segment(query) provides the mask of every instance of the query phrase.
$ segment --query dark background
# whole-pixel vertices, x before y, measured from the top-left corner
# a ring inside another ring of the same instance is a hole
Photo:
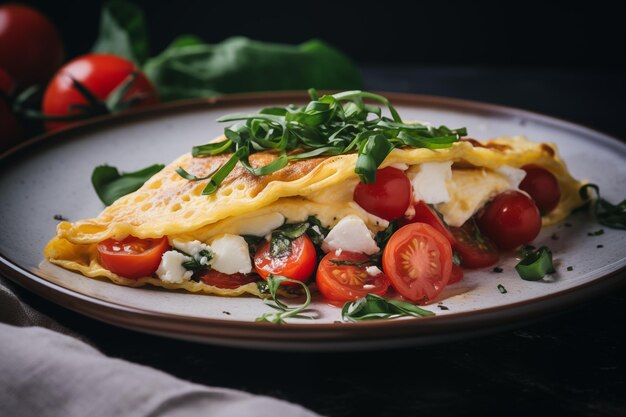
[[[145,0],[136,0],[145,12],[151,33],[152,53],[157,54],[177,35],[187,33],[196,34],[208,42],[218,42],[230,36],[241,35],[264,41],[298,43],[317,37],[329,42],[347,53],[359,64],[404,64],[505,67],[509,66],[625,69],[626,37],[620,3],[615,1],[573,2],[522,1],[518,2],[434,1],[415,1],[403,4],[392,1],[369,2],[337,1],[198,1],[184,0],[161,2]],[[101,2],[78,0],[34,0],[23,2],[36,6],[53,19],[59,27],[70,57],[88,51],[96,38]]]

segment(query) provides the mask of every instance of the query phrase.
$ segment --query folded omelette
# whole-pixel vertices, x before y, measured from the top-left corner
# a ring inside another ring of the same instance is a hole
[[[368,213],[353,201],[353,192],[360,179],[355,172],[356,153],[291,161],[285,167],[269,175],[255,176],[238,163],[212,195],[201,194],[208,180],[189,181],[175,172],[179,166],[201,178],[213,172],[229,158],[229,154],[193,158],[191,154],[184,154],[148,180],[140,189],[117,200],[95,218],[58,224],[57,234],[45,247],[45,256],[50,262],[93,278],[107,278],[117,284],[135,287],[149,284],[170,289],[182,289],[190,292],[232,296],[247,294],[262,296],[254,281],[235,288],[224,288],[190,280],[169,282],[154,275],[133,279],[124,278],[106,269],[99,260],[96,244],[110,238],[120,240],[130,235],[143,239],[167,237],[170,243],[198,241],[210,244],[222,235],[266,235],[284,223],[298,223],[313,215],[326,227],[331,228],[343,218],[351,215],[359,217],[372,232],[383,230],[389,222]],[[449,224],[458,227],[491,198],[506,189],[515,188],[521,179],[514,180],[520,167],[530,164],[541,166],[556,175],[561,191],[561,198],[556,208],[542,218],[543,225],[553,224],[567,217],[573,209],[581,204],[578,192],[581,184],[571,176],[553,144],[532,142],[523,137],[501,137],[484,142],[462,139],[446,149],[396,148],[385,158],[379,168],[393,166],[405,170],[409,178],[414,179],[424,164],[447,163],[452,173],[438,186],[447,188],[449,200],[435,206]],[[276,153],[264,151],[251,154],[249,161],[253,167],[264,166],[278,157]]]

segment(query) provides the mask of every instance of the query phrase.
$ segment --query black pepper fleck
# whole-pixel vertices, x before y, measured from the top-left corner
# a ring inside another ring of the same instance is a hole
[[[222,311],[222,313],[227,315],[231,315],[231,313],[227,311]]]
[[[441,305],[437,305],[438,308],[442,310],[449,310],[449,308],[447,306],[443,305],[439,304]]]
[[[53,216],[54,220],[62,221],[66,221],[68,220],[67,218],[60,214],[56,214]]]
[[[502,273],[503,271],[504,270],[500,267],[494,267],[492,270],[492,272],[497,273]]]
[[[572,266],[568,266],[567,269],[567,271],[573,271],[574,267]]]
[[[573,225],[571,223],[567,222],[563,225],[566,227],[572,227]]]
[[[555,233],[554,232],[551,236],[551,239],[554,240],[559,240],[559,236]]]
[[[605,246],[601,244],[599,244],[595,247],[599,248],[603,248]]]

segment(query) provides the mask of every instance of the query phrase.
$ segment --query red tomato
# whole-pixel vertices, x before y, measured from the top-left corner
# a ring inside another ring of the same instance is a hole
[[[509,250],[530,242],[538,235],[541,228],[541,217],[538,209],[532,199],[518,191],[507,191],[499,195],[482,210],[477,219],[478,226],[482,233],[491,239],[497,247],[503,250]]]
[[[474,221],[470,218],[463,226],[450,228],[455,240],[453,247],[461,258],[461,266],[468,268],[480,268],[490,266],[498,262],[499,258],[499,254],[492,243],[487,237],[480,235],[478,230],[475,225]]]
[[[0,6],[0,66],[7,70],[16,80],[21,89],[36,84],[41,84],[47,82],[57,69],[62,65],[64,58],[63,45],[58,31],[51,21],[45,16],[36,10],[25,5],[11,4]]]
[[[316,280],[317,288],[327,301],[342,303],[348,301],[352,301],[365,296],[370,293],[382,296],[386,293],[389,285],[389,282],[384,272],[374,276],[368,274],[366,268],[368,265],[337,265],[332,261],[366,262],[371,258],[364,254],[344,251],[338,256],[333,250],[325,256],[321,261],[318,268],[316,276]]]
[[[65,116],[78,114],[82,111],[75,106],[84,106],[88,104],[87,100],[73,85],[72,79],[81,83],[97,98],[102,101],[106,99],[112,91],[118,87],[134,72],[138,70],[132,62],[118,56],[106,54],[88,54],[80,57],[66,64],[54,77],[46,89],[43,100],[43,111],[45,115],[56,116]],[[136,96],[142,99],[135,105],[140,106],[157,103],[158,101],[155,88],[143,74],[139,73],[132,86],[124,96],[122,100],[129,100]],[[71,122],[48,122],[45,127],[49,130],[55,130],[71,124]]]
[[[225,289],[235,289],[241,286],[258,280],[258,276],[254,274],[244,274],[240,273],[230,274],[225,274],[215,270],[211,269],[200,274],[199,279],[206,284]]]
[[[162,255],[170,248],[166,236],[159,239],[142,239],[132,236],[130,236],[120,241],[112,239],[108,239],[98,244],[97,249],[102,265],[107,269],[121,276],[132,279],[150,276],[156,271],[161,261]]]
[[[549,171],[536,165],[527,165],[521,168],[526,171],[527,175],[518,187],[529,194],[541,212],[541,213],[546,214],[552,211],[558,204],[560,199],[561,193],[559,184],[555,176]]]
[[[376,182],[372,184],[359,183],[355,189],[353,199],[358,204],[370,213],[387,220],[391,220],[402,217],[409,206],[411,199],[411,184],[408,178],[403,171],[390,167],[376,171]]]
[[[402,219],[402,224],[419,223],[426,223],[434,228],[445,237],[446,237],[451,244],[455,243],[454,237],[436,212],[424,202],[421,200],[413,205],[415,213],[412,217]]]
[[[259,247],[255,255],[254,262],[256,270],[263,279],[267,279],[270,274],[277,275],[281,275],[299,281],[306,282],[313,272],[315,268],[317,259],[315,247],[308,236],[303,235],[292,241],[290,254],[282,257],[270,257],[270,242],[266,242]],[[283,283],[283,285],[296,285],[291,283]]]
[[[10,104],[9,95],[14,91],[14,83],[9,74],[0,67],[0,152],[14,144],[21,134],[21,130],[19,124]]]
[[[403,296],[410,300],[426,302],[434,300],[446,286],[450,279],[452,267],[452,248],[447,239],[433,227],[423,223],[414,223],[402,227],[392,235],[383,253],[383,268],[393,287]]]
[[[452,284],[460,281],[463,279],[464,275],[463,269],[459,266],[453,263],[452,267],[451,274],[448,284]]]

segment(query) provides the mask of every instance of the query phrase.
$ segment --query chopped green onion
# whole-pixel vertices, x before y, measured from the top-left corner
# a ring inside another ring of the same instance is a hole
[[[530,281],[536,281],[542,279],[547,274],[555,272],[552,260],[552,252],[548,247],[544,246],[530,253],[515,266],[515,268],[522,279]]]
[[[601,199],[599,188],[596,184],[586,184],[581,187],[579,191],[581,198],[590,204],[599,223],[605,226],[617,229],[626,229],[626,199],[615,205],[602,198]],[[596,195],[594,199],[590,194],[589,189],[593,189]],[[602,235],[603,232],[597,233]]]

